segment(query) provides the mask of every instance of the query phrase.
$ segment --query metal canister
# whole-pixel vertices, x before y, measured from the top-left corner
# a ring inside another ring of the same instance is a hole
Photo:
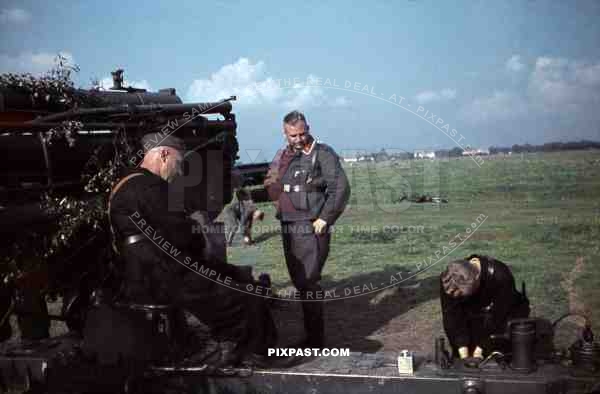
[[[531,372],[536,369],[535,359],[536,323],[534,319],[518,319],[510,322],[510,334],[512,353],[512,357],[510,365],[512,369],[521,372]]]
[[[596,342],[579,340],[574,344],[570,348],[573,365],[576,368],[583,371],[593,373],[600,370],[600,344]]]

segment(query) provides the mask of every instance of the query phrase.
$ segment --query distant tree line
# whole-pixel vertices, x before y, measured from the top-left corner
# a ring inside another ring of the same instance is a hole
[[[515,144],[510,147],[499,147],[493,146],[489,148],[490,154],[505,153],[511,152],[516,153],[541,152],[549,152],[571,150],[600,149],[600,142],[584,140],[576,142],[552,142],[541,145],[522,144],[524,145]]]
[[[539,152],[548,152],[572,150],[600,149],[600,142],[582,140],[575,142],[554,142],[546,143],[542,145],[521,144],[515,144],[510,147],[503,147],[493,146],[489,147],[489,155],[502,153],[507,154],[510,152],[516,153]],[[364,160],[368,161],[383,162],[390,160],[409,160],[414,158],[414,154],[410,152],[387,152],[383,147],[379,152],[366,154],[361,156],[359,161]],[[458,146],[451,149],[443,149],[433,150],[437,159],[444,158],[462,157],[464,150]]]

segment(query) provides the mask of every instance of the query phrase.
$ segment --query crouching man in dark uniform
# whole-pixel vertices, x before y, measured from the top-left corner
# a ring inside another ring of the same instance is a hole
[[[349,183],[338,157],[332,148],[315,140],[309,133],[309,126],[304,115],[296,110],[284,116],[283,123],[287,146],[278,152],[268,171],[264,183],[271,199],[277,206],[277,217],[281,222],[283,245],[287,268],[294,286],[299,290],[302,301],[306,339],[304,345],[315,348],[324,346],[324,325],[322,301],[318,301],[318,292],[322,290],[319,284],[323,267],[328,256],[331,234],[328,230],[344,211],[350,195]]]
[[[261,210],[257,209],[256,205],[252,199],[250,192],[242,187],[238,187],[234,193],[234,197],[229,205],[224,208],[223,213],[226,233],[225,238],[228,246],[232,246],[236,233],[241,232],[243,235],[243,243],[250,246],[253,242],[252,237],[252,228],[254,223],[264,219],[264,214]]]
[[[169,186],[169,182],[183,173],[184,151],[183,141],[177,137],[158,134],[148,134],[142,140],[145,151],[143,162],[113,188],[109,202],[109,214],[115,237],[125,264],[125,297],[131,303],[165,303],[174,304],[188,311],[210,327],[215,337],[222,342],[233,344],[229,353],[231,364],[256,355],[266,355],[268,347],[275,347],[276,331],[271,315],[263,298],[232,290],[236,282],[244,283],[252,280],[235,266],[222,262],[210,261],[205,255],[206,246],[203,236],[196,231],[198,223],[186,216],[183,210],[169,209]],[[219,274],[222,280],[228,276],[233,282],[228,286],[208,279],[189,266],[195,261]],[[179,253],[171,253],[175,248]]]
[[[455,356],[477,363],[482,358],[495,350],[504,352],[506,344],[491,343],[490,334],[501,334],[505,332],[507,322],[511,319],[528,317],[530,310],[527,296],[517,291],[514,278],[508,266],[502,262],[487,256],[472,255],[466,259],[451,262],[446,269],[440,276],[440,294],[444,328]]]

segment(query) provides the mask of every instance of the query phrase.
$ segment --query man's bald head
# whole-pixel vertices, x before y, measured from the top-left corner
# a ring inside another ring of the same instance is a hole
[[[145,154],[141,167],[145,168],[164,179],[168,182],[172,182],[175,177],[183,175],[183,159],[184,161],[183,151],[167,146],[159,146],[148,150]]]
[[[468,297],[474,294],[478,290],[480,282],[480,268],[470,260],[458,260],[450,263],[445,271],[441,275],[442,286],[445,293],[453,297]]]

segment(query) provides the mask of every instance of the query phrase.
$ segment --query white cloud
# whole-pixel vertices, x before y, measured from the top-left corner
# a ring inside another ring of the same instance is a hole
[[[72,54],[68,52],[62,51],[58,53],[40,52],[36,53],[28,52],[23,52],[15,56],[0,53],[0,72],[26,73],[30,73],[35,75],[39,75],[44,73],[56,66],[57,55],[59,54],[66,59],[66,63],[73,65],[74,61]]]
[[[594,110],[600,103],[600,63],[587,63],[561,58],[539,57],[536,62],[535,67],[529,79],[529,94],[537,108],[551,112],[565,112]]]
[[[439,99],[439,95],[436,92],[432,91],[425,91],[418,93],[415,97],[417,101],[417,102],[422,103],[433,101],[437,99]]]
[[[523,115],[527,112],[528,108],[527,102],[523,100],[520,96],[504,91],[495,91],[491,96],[478,98],[474,100],[460,111],[459,118],[474,123],[482,123],[508,119]]]
[[[300,83],[298,84],[294,84],[292,88],[277,89],[281,91],[283,100],[283,105],[291,109],[298,108],[306,108],[312,106],[321,106],[328,101],[323,89],[321,87],[309,85],[304,85]],[[311,75],[307,78],[317,78]]]
[[[11,9],[4,9],[0,10],[0,24],[5,24],[12,23],[17,24],[26,23],[31,20],[31,16],[29,12],[23,9],[19,8],[13,8]]]
[[[459,114],[461,118],[472,123],[478,123],[519,118],[528,113],[534,115],[538,114],[560,115],[566,118],[577,114],[579,120],[597,118],[597,109],[600,104],[600,63],[588,63],[564,58],[540,57],[536,60],[533,70],[528,76],[528,83],[524,92],[495,91],[491,96],[475,98],[472,102],[463,107]]]
[[[303,79],[297,78],[296,83],[291,79],[287,80],[277,80],[266,75],[264,62],[260,61],[255,63],[246,58],[240,58],[237,62],[223,66],[208,79],[199,79],[192,82],[187,93],[187,100],[199,102],[216,101],[233,95],[237,96],[237,104],[242,105],[254,106],[261,105],[276,105],[294,109],[322,105],[329,105],[338,107],[348,105],[350,101],[343,97],[329,97],[325,92],[326,87],[313,85],[316,83],[306,83],[306,81],[315,81],[317,77],[312,74]]]
[[[456,99],[456,89],[450,89],[446,88],[439,91],[428,90],[418,93],[415,97],[416,101],[420,104],[424,104],[429,102]]]
[[[508,59],[505,65],[506,68],[510,71],[514,72],[518,72],[525,68],[525,66],[521,61],[521,59],[519,55],[513,55],[512,57]]]
[[[454,89],[443,89],[440,93],[441,97],[444,99],[452,99],[456,98],[456,90]]]
[[[132,87],[140,89],[145,89],[148,91],[152,91],[151,86],[147,80],[133,81],[129,81],[126,79],[124,79],[123,84],[124,87]],[[99,82],[99,88],[107,90],[113,88],[113,81],[112,77],[104,77]]]

